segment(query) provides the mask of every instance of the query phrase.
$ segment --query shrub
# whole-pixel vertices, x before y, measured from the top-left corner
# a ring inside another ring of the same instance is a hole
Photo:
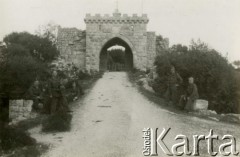
[[[18,97],[22,97],[25,92],[36,78],[41,79],[48,77],[49,73],[47,69],[47,64],[51,62],[58,54],[57,48],[53,44],[51,41],[46,38],[39,37],[26,32],[19,33],[12,33],[8,35],[3,39],[7,46],[2,50],[3,57],[0,63],[0,87],[1,92],[8,93],[11,97],[15,92]]]
[[[45,132],[60,132],[69,131],[71,126],[71,123],[72,115],[67,113],[57,113],[55,114],[54,114],[48,117],[44,123],[43,121],[42,131]]]
[[[33,35],[27,32],[22,32],[18,33],[14,32],[6,36],[3,40],[7,45],[7,47],[10,45],[14,44],[16,45],[20,45],[27,49],[31,56],[39,60],[41,60],[45,62],[50,62],[56,58],[54,57],[57,57],[59,53],[55,45],[53,45],[52,41],[45,37],[40,37],[36,35]]]
[[[184,80],[183,89],[185,89],[188,83],[187,80],[188,77],[193,76],[198,87],[200,98],[207,99],[210,103],[209,108],[217,111],[218,112],[236,112],[237,107],[236,94],[236,88],[235,86],[236,82],[234,78],[234,68],[228,63],[227,59],[221,56],[217,51],[209,49],[206,44],[200,43],[193,43],[191,49],[187,51],[183,52],[176,50],[172,51],[170,50],[167,52],[156,58],[155,64],[157,67],[157,71],[159,78],[155,80],[154,87],[155,91],[163,94],[166,89],[166,84],[168,72],[170,71],[169,68],[171,65],[175,66],[177,72],[181,75]]]
[[[0,143],[3,150],[7,150],[14,149],[18,147],[21,147],[28,146],[36,144],[36,140],[32,138],[25,132],[21,129],[19,129],[11,127],[4,127],[6,128],[1,128],[0,134],[1,132],[0,139],[1,143]]]
[[[90,76],[87,72],[79,71],[77,74],[78,79],[80,80],[89,79],[90,77]]]

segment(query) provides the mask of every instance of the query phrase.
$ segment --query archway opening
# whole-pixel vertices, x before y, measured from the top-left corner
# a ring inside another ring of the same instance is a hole
[[[128,71],[132,69],[133,67],[133,54],[131,49],[129,45],[123,40],[121,38],[115,37],[107,42],[103,47],[100,53],[100,58],[99,69],[102,71],[107,71],[105,70],[112,71]]]

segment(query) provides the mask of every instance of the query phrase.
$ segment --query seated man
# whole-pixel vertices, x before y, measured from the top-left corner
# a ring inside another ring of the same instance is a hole
[[[193,105],[196,99],[198,99],[199,95],[198,94],[198,90],[196,84],[194,83],[194,79],[193,77],[189,77],[189,84],[187,88],[186,94],[181,96],[179,104],[179,105],[182,109],[184,106],[184,110],[191,111],[193,109]]]

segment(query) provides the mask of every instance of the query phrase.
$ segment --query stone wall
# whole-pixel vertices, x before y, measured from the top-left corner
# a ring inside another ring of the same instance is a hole
[[[147,58],[148,62],[148,66],[146,67],[150,68],[154,66],[153,65],[155,60],[156,54],[156,37],[155,32],[147,32],[147,50],[148,54],[147,52],[148,56],[147,54],[148,60]]]
[[[129,17],[127,14],[123,14],[116,12],[111,15],[106,14],[102,16],[103,15],[98,14],[94,15],[87,14],[84,20],[86,24],[86,32],[75,28],[63,28],[59,27],[58,31],[57,42],[57,46],[59,50],[61,55],[67,63],[74,63],[77,67],[88,70],[88,71],[93,70],[99,71],[100,55],[103,48],[111,39],[118,38],[125,42],[130,48],[132,52],[133,56],[133,67],[138,69],[145,70],[152,67],[159,48],[168,48],[169,44],[168,39],[160,39],[156,37],[155,32],[147,32],[147,25],[149,20],[146,14],[139,16],[136,13]]]
[[[147,41],[149,39],[153,41],[155,40],[151,33],[148,36],[147,29],[147,24],[149,20],[147,15],[138,16],[134,13],[133,16],[129,16],[126,14],[121,15],[120,13],[114,13],[112,16],[108,15],[101,16],[100,14],[93,15],[87,14],[85,19],[86,27],[86,69],[88,70],[92,69],[95,70],[99,70],[99,57],[101,50],[105,44],[113,38],[117,37],[121,39],[126,42],[131,49],[133,54],[133,66],[138,69],[144,70],[150,66],[150,60],[155,54],[154,47],[151,43]]]
[[[31,100],[26,100],[20,99],[18,100],[10,100],[9,103],[9,117],[12,122],[12,123],[16,123],[17,122],[25,119],[30,118],[31,114],[32,107],[33,101]]]
[[[63,28],[59,27],[58,29],[57,42],[57,47],[60,52],[60,55],[64,58],[66,62],[71,64],[71,63],[75,64],[78,68],[83,69],[85,69],[85,61],[86,43],[86,32],[75,28]]]
[[[155,43],[156,47],[156,54],[159,55],[160,55],[165,51],[169,49],[169,39],[167,38],[163,38],[163,37],[159,35],[160,36],[156,36],[156,45]]]

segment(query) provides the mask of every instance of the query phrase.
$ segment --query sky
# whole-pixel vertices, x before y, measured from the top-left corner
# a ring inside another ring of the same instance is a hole
[[[208,43],[210,47],[215,49],[220,52],[224,56],[228,55],[229,61],[240,60],[240,0],[118,0],[118,8],[121,13],[133,14],[136,13],[140,15],[143,13],[148,14],[149,20],[148,31],[153,31],[169,39],[171,45],[180,43],[188,46],[192,39],[200,39],[204,42]],[[84,30],[85,28],[84,18],[87,13],[95,14],[98,13],[103,14],[107,13],[112,14],[117,5],[116,0],[0,0],[0,40],[2,40],[4,36],[12,32],[29,31],[27,32],[34,33],[40,25],[45,25],[50,22],[53,23],[58,24],[63,27],[75,27]]]

